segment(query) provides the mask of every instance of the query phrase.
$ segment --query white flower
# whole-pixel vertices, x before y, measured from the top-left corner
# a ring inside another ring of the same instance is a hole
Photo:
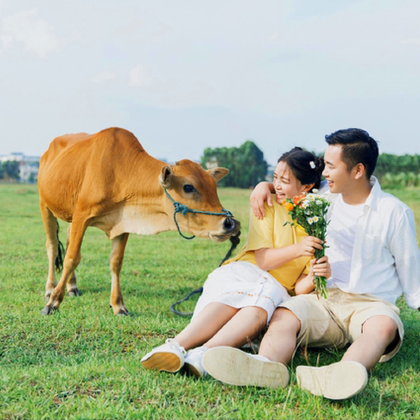
[[[317,200],[314,202],[318,205],[322,205],[322,201],[321,200]]]
[[[314,216],[313,218],[313,222],[316,223],[319,221],[319,217],[318,216]]]
[[[313,218],[307,218],[308,223],[311,225],[312,225],[314,221]]]
[[[305,209],[309,206],[309,204],[308,200],[304,200],[301,205],[302,208]]]
[[[319,190],[315,188],[311,190],[313,191],[312,192],[315,194],[316,194],[320,191]]]
[[[307,198],[308,198],[310,202],[316,201],[315,200],[315,195],[313,194],[308,194]]]

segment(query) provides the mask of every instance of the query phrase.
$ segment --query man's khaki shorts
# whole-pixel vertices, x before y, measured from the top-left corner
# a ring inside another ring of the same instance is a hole
[[[301,323],[301,328],[297,338],[298,346],[317,347],[329,347],[342,348],[348,344],[353,342],[361,335],[363,324],[370,318],[374,316],[387,316],[393,319],[398,327],[399,339],[392,347],[386,349],[385,354],[381,357],[380,362],[384,362],[392,358],[398,351],[403,341],[404,329],[402,322],[399,316],[400,309],[388,302],[370,295],[358,295],[344,292],[337,288],[328,289],[328,299],[318,298],[315,293],[293,297],[279,305],[294,313]]]

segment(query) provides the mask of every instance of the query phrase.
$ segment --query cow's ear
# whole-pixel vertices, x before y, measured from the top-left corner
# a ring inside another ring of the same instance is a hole
[[[167,165],[165,165],[161,170],[161,172],[159,176],[159,181],[162,186],[166,188],[170,188],[172,184],[173,173],[172,170],[171,166]]]
[[[208,169],[207,172],[214,177],[217,183],[218,182],[229,173],[229,170],[225,168],[219,167],[215,167],[217,168]]]

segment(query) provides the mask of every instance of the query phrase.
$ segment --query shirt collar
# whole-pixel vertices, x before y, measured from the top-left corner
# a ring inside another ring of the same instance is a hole
[[[376,210],[378,206],[378,202],[381,194],[382,192],[378,179],[376,177],[372,176],[370,179],[371,190],[369,195],[366,200],[365,205],[369,206],[372,210]]]
[[[380,196],[381,196],[382,192],[378,179],[376,177],[372,176],[370,179],[371,190],[364,204],[370,207],[373,211],[377,209]],[[334,194],[327,190],[322,194],[329,202],[334,202],[335,200],[340,194]]]

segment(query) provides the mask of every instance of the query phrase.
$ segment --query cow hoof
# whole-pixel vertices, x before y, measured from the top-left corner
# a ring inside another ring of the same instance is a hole
[[[68,294],[69,296],[76,297],[81,295],[81,293],[78,288],[74,288],[70,290],[69,289]]]
[[[120,316],[129,316],[129,314],[128,310],[124,309],[120,309],[120,310],[117,315]]]
[[[45,306],[42,311],[42,315],[52,315],[55,310],[54,308],[47,306]]]

